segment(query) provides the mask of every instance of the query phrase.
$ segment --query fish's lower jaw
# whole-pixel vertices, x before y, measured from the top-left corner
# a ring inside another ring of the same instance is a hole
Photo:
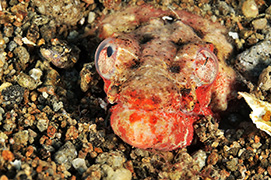
[[[115,133],[125,142],[135,147],[145,149],[154,149],[158,150],[167,151],[173,150],[178,148],[182,148],[190,145],[193,138],[193,128],[194,116],[189,116],[185,114],[184,115],[181,111],[169,112],[165,110],[152,110],[152,111],[140,109],[131,109],[126,106],[122,104],[118,104],[113,107],[112,111],[111,120],[111,125]]]

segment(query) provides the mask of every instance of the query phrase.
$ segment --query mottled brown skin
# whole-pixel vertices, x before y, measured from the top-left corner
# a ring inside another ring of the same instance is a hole
[[[171,150],[189,145],[193,137],[193,123],[202,115],[212,115],[212,110],[225,110],[227,106],[227,99],[231,93],[231,86],[235,77],[234,71],[226,65],[225,60],[232,51],[232,47],[227,41],[225,36],[226,30],[223,26],[182,10],[166,10],[156,9],[149,5],[130,7],[105,17],[99,27],[99,37],[103,39],[108,37],[112,37],[104,41],[97,50],[96,59],[97,68],[105,83],[105,89],[110,103],[118,103],[112,108],[111,123],[114,132],[126,142],[140,148],[153,148],[161,150]],[[216,54],[211,51],[215,50]]]

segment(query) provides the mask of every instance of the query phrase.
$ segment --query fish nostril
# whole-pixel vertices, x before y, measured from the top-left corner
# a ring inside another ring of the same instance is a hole
[[[145,44],[149,42],[154,39],[154,37],[148,34],[149,35],[145,35],[141,37],[143,38],[140,40],[140,44]]]
[[[181,68],[179,67],[181,66],[175,65],[171,66],[170,65],[169,70],[173,73],[180,73]]]

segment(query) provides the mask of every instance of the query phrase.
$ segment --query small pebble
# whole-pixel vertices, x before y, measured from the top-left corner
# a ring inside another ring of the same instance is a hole
[[[104,180],[131,180],[132,178],[132,173],[128,170],[124,168],[120,168],[115,171],[113,171],[111,167],[107,166],[103,166],[103,170],[105,171],[106,177],[105,176]]]
[[[0,126],[1,124],[2,119],[3,121],[3,115],[5,112],[3,108],[1,106],[0,109]]]
[[[217,163],[219,156],[217,152],[215,151],[214,151],[208,156],[207,163],[209,165],[215,165]]]
[[[4,143],[8,138],[8,136],[4,133],[0,131],[0,143]]]
[[[69,169],[71,167],[72,163],[72,162],[75,158],[77,156],[77,152],[75,146],[69,141],[67,141],[55,154],[54,158],[56,162],[56,163],[60,164],[64,164],[64,167],[65,165],[66,169]]]
[[[13,51],[16,56],[19,60],[19,62],[22,68],[24,69],[26,68],[26,64],[29,62],[30,58],[30,56],[26,48],[22,46],[20,46],[16,48],[15,47],[14,51]]]
[[[38,128],[40,132],[42,132],[46,130],[47,130],[49,121],[45,119],[40,119],[39,121],[38,119],[37,128]]]
[[[237,163],[238,165],[238,158],[232,158],[230,161],[226,162],[226,167],[231,171],[236,171],[238,168]]]
[[[23,87],[28,89],[32,90],[36,89],[39,84],[39,83],[36,82],[35,79],[34,79],[30,76],[24,73],[20,73],[17,77],[17,79],[16,79],[18,84]]]
[[[34,68],[29,71],[29,75],[36,81],[40,81],[40,79],[43,74],[43,72],[38,68]]]
[[[258,143],[254,143],[250,146],[255,149],[259,149],[262,145],[259,141]]]
[[[205,151],[201,150],[199,150],[192,156],[193,158],[196,162],[196,164],[197,162],[201,170],[205,165],[206,163],[205,164],[207,156]]]
[[[95,13],[93,12],[89,12],[88,17],[88,23],[91,24],[95,19]]]
[[[267,24],[267,19],[265,18],[261,18],[259,19],[254,20],[253,19],[252,24],[255,30],[256,28],[256,30],[259,29],[260,30],[265,28]]]
[[[12,52],[18,45],[17,44],[15,41],[10,41],[8,45],[8,50]]]
[[[259,11],[257,5],[254,0],[246,0],[245,2],[244,0],[242,7],[242,11],[245,16],[245,17],[249,18],[253,18],[257,16],[259,13]]]
[[[238,39],[239,37],[238,33],[236,32],[231,32],[227,33],[230,34],[228,35],[234,39]]]
[[[253,46],[247,50],[238,55],[237,58],[236,66],[237,70],[247,78],[252,81],[255,82],[259,76],[263,69],[265,69],[271,62],[270,55],[271,57],[271,42],[267,40],[265,40]]]
[[[122,152],[115,152],[114,151],[107,153],[103,153],[98,156],[96,160],[96,163],[103,164],[107,164],[111,167],[115,169],[123,166],[123,164],[126,160]]]
[[[85,10],[85,6],[83,6],[83,2],[79,0],[62,1],[54,0],[37,0],[33,2],[33,5],[36,6],[37,10],[41,14],[52,17],[56,20],[58,24],[63,24],[71,26],[76,25],[79,20],[83,17]]]
[[[21,160],[19,160],[15,159],[12,163],[11,161],[12,166],[17,170],[20,170],[21,168],[21,163],[22,165]]]
[[[81,174],[83,174],[86,170],[87,168],[85,160],[81,158],[77,158],[73,160],[72,163],[73,167]]]
[[[258,87],[263,90],[266,91],[268,91],[271,87],[271,66],[269,66],[263,70],[259,77],[258,83]]]
[[[54,101],[53,104],[53,108],[54,112],[56,112],[63,108],[64,107],[63,102],[58,102]]]
[[[35,15],[32,20],[32,23],[38,26],[44,25],[48,23],[49,21],[49,17],[44,15]]]
[[[28,131],[26,130],[22,130],[24,131],[20,131],[14,134],[13,139],[14,137],[15,144],[20,145],[27,145],[28,140],[29,136]]]
[[[14,30],[13,26],[10,24],[6,24],[4,27],[4,35],[8,37],[12,37]]]
[[[218,1],[217,6],[219,7],[217,7],[221,14],[225,16],[226,15],[231,14],[235,14],[235,13],[234,9],[225,2],[223,1]]]
[[[1,67],[3,67],[6,61],[6,57],[7,53],[5,52],[1,52],[0,50],[0,63]]]
[[[67,39],[70,40],[75,40],[78,36],[79,35],[78,31],[74,30],[75,31],[71,31],[68,36]]]
[[[1,156],[2,154],[3,159],[6,161],[12,161],[14,159],[14,155],[11,151],[7,150],[3,150]]]
[[[71,46],[66,43],[66,42],[58,40],[56,37],[55,39],[51,39],[51,45],[49,45],[45,47],[41,47],[40,50],[40,55],[42,58],[47,60],[59,68],[63,68],[67,69],[73,67],[76,62],[78,61],[79,57],[80,49],[76,46]]]
[[[271,176],[271,166],[268,166],[267,171],[270,176]]]
[[[23,99],[24,92],[24,88],[18,85],[10,85],[12,86],[8,86],[2,90],[3,101],[2,103],[6,105],[12,105],[21,103],[21,102]]]

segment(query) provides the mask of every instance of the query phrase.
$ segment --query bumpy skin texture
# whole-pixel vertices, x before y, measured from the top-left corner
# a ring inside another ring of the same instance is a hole
[[[235,77],[234,71],[226,65],[225,60],[232,51],[232,47],[225,38],[226,29],[222,26],[198,16],[182,10],[166,10],[156,9],[149,5],[129,7],[122,11],[109,15],[103,19],[99,27],[99,37],[105,39],[97,49],[95,58],[97,69],[106,84],[104,88],[110,103],[117,103],[111,109],[111,125],[115,133],[124,141],[137,148],[152,148],[166,151],[184,147],[190,145],[193,138],[193,123],[203,115],[212,115],[212,110],[225,110],[227,106],[227,100],[231,92],[231,86]]]

